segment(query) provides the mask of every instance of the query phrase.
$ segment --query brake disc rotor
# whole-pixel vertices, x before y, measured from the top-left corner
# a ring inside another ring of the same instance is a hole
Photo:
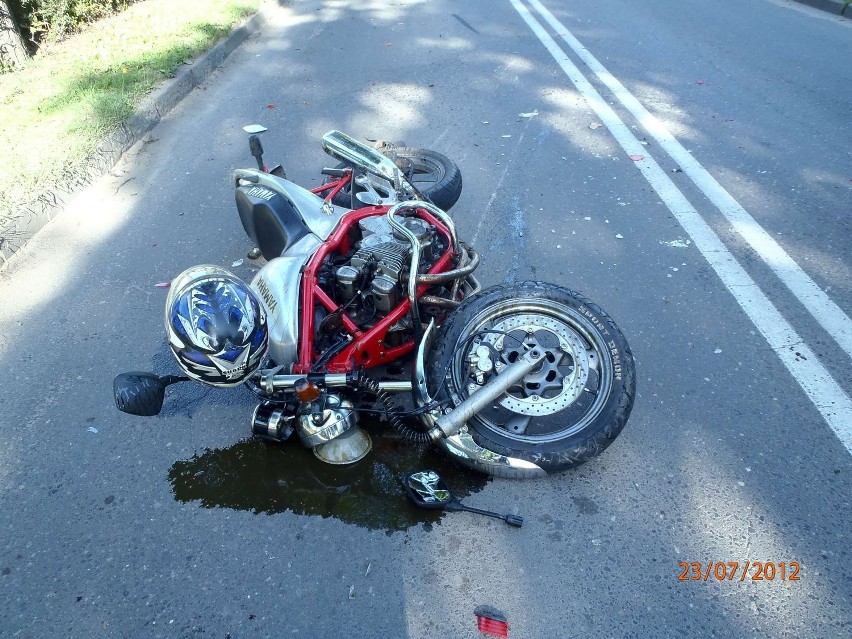
[[[500,320],[483,337],[482,342],[490,344],[500,355],[501,361],[495,362],[494,367],[497,373],[523,353],[533,347],[541,349],[545,354],[545,358],[540,365],[507,391],[497,402],[501,406],[516,413],[533,416],[549,415],[562,410],[574,402],[583,390],[588,379],[590,367],[597,367],[596,355],[593,349],[589,349],[582,337],[569,326],[555,318],[538,314],[516,314]]]

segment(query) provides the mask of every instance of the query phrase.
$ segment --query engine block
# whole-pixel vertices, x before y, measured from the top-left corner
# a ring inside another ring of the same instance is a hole
[[[406,238],[396,235],[384,217],[370,217],[359,221],[362,238],[348,264],[338,267],[335,274],[342,302],[350,302],[358,293],[359,288],[363,287],[362,294],[369,294],[377,311],[385,314],[391,312],[398,304],[402,296],[400,283],[408,273],[411,257],[411,246]],[[416,218],[407,218],[402,223],[419,239],[422,267],[432,263],[436,235],[434,229],[424,221]],[[364,282],[366,275],[372,275],[369,282]]]

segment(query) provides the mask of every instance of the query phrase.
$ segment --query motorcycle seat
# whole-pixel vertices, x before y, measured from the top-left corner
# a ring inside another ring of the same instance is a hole
[[[347,209],[331,205],[306,189],[285,179],[257,171],[240,170],[234,175],[245,182],[236,188],[235,197],[240,218],[247,235],[256,242],[266,260],[277,258],[301,238],[310,233],[322,241],[327,239]]]

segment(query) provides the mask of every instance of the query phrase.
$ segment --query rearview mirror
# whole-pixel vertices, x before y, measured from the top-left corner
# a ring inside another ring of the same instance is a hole
[[[114,400],[117,408],[123,412],[139,416],[153,416],[159,414],[164,402],[165,389],[169,384],[187,379],[169,376],[162,378],[152,373],[140,372],[128,372],[117,375],[114,380]]]
[[[436,509],[444,507],[452,501],[453,497],[445,481],[434,471],[429,470],[418,472],[408,476],[405,482],[405,488],[413,502],[419,507]]]
[[[524,521],[522,516],[513,514],[504,515],[497,513],[467,506],[453,496],[447,484],[435,471],[425,470],[409,475],[404,482],[404,486],[410,498],[417,507],[429,509],[445,509],[450,512],[465,511],[500,519],[509,525],[515,527],[522,527]]]

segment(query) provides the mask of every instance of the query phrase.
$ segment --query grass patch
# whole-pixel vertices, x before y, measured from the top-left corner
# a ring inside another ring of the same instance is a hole
[[[162,80],[172,76],[185,60],[206,50],[259,7],[260,0],[145,0],[129,7],[126,11],[93,24],[84,31],[61,42],[45,46],[22,72],[0,75],[0,146],[3,150],[3,160],[0,164],[0,218],[66,176],[72,176],[83,166],[104,136],[116,130],[133,112],[140,99]]]

